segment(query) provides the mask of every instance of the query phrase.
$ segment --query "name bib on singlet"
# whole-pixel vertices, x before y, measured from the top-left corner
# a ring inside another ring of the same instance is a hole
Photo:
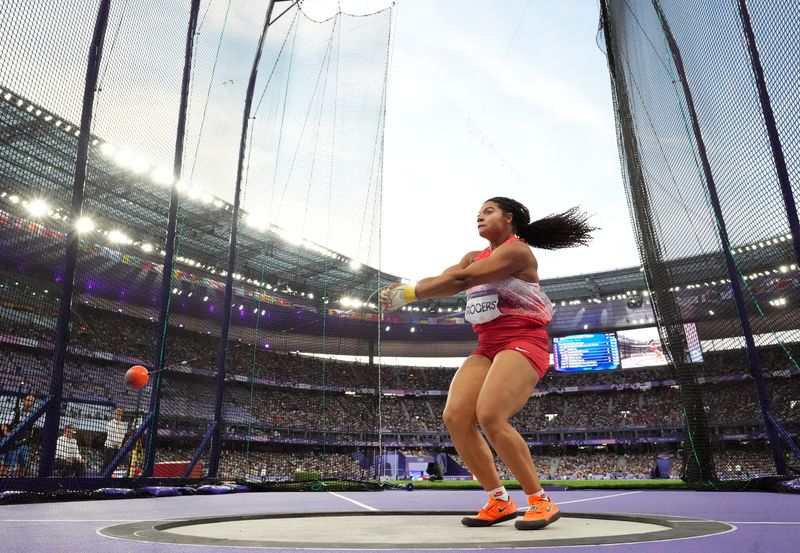
[[[479,324],[488,322],[500,316],[499,301],[497,290],[487,290],[476,293],[470,296],[466,304],[465,317],[466,321],[472,324]]]

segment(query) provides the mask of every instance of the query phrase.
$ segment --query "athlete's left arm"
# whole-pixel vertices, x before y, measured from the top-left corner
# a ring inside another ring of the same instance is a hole
[[[501,245],[488,257],[471,263],[465,268],[444,273],[436,277],[425,278],[416,283],[415,294],[417,299],[441,298],[454,295],[471,287],[486,283],[516,274],[534,264],[535,260],[530,249],[524,242],[515,241]]]

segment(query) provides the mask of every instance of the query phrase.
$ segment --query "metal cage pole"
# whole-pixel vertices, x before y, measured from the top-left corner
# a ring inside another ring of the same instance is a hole
[[[60,421],[60,411],[64,380],[64,367],[69,337],[69,329],[79,242],[78,231],[76,225],[82,214],[86,173],[94,103],[105,37],[108,24],[111,0],[101,0],[98,11],[89,52],[84,89],[79,138],[77,148],[70,214],[70,227],[65,238],[66,242],[65,265],[59,303],[49,395],[50,399],[43,428],[39,467],[39,477],[50,477],[53,471]]]
[[[792,242],[797,262],[800,266],[800,223],[798,215],[782,145],[767,87],[762,64],[756,41],[746,0],[738,0],[739,13],[742,23],[759,98],[764,117],[764,121],[772,152],[778,181],[783,197],[789,227],[793,238]]]
[[[231,318],[231,307],[233,291],[233,276],[236,261],[238,221],[240,207],[241,185],[243,175],[248,128],[259,65],[267,31],[271,23],[271,16],[276,0],[269,0],[263,27],[254,59],[247,89],[243,114],[236,182],[235,186],[226,276],[225,292],[223,304],[223,320],[219,345],[217,372],[215,377],[216,387],[214,414],[214,425],[210,430],[212,438],[209,456],[208,474],[209,478],[216,478],[218,472],[223,423],[222,418],[222,405],[226,375],[227,352]]]
[[[152,385],[149,407],[149,430],[143,470],[143,476],[152,476],[155,462],[155,455],[160,407],[160,393],[165,354],[170,300],[170,294],[176,244],[177,215],[179,204],[179,197],[177,183],[181,178],[189,91],[191,76],[193,50],[200,5],[200,0],[192,0],[185,49],[185,60],[184,64],[173,170],[173,183],[171,189],[164,260],[160,298],[160,310],[156,333],[156,344],[152,368],[155,375]],[[109,471],[107,466],[106,472],[113,472],[114,467]]]
[[[627,93],[627,85],[624,72],[614,51],[612,21],[607,0],[602,0],[601,13],[615,110],[618,121],[617,137],[622,153],[622,169],[628,173],[628,199],[632,217],[635,223],[634,228],[638,233],[638,243],[646,280],[662,339],[669,349],[676,378],[680,386],[682,400],[685,410],[685,423],[693,454],[691,458],[685,457],[687,481],[691,484],[699,482],[704,486],[715,479],[712,459],[710,455],[710,439],[706,417],[702,402],[702,392],[693,367],[687,367],[682,355],[686,347],[686,337],[679,315],[680,311],[674,296],[666,289],[669,278],[668,269],[658,242],[651,203],[640,163],[639,145],[633,130],[633,116]]]
[[[765,428],[776,469],[779,474],[786,474],[787,469],[778,433],[769,415],[772,411],[771,403],[768,396],[758,351],[754,341],[752,329],[741,288],[739,275],[731,251],[730,243],[714,179],[700,127],[698,117],[679,48],[661,7],[660,0],[651,0],[662,27],[683,92],[687,106],[693,135],[713,210],[718,223],[717,227],[722,245],[722,252],[725,262],[736,308],[741,323],[751,370],[760,407],[764,418]]]

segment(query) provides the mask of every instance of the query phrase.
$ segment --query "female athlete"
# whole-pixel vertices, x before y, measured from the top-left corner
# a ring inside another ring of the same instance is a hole
[[[527,208],[516,200],[497,196],[482,204],[477,219],[478,234],[490,242],[487,249],[467,253],[459,263],[447,269],[439,276],[422,279],[414,285],[393,284],[380,291],[382,309],[393,310],[416,300],[451,296],[463,291],[468,292],[465,317],[478,335],[478,349],[464,361],[452,380],[443,418],[456,450],[489,495],[489,501],[476,515],[462,518],[465,526],[489,526],[518,517],[517,507],[500,480],[492,453],[480,431],[519,481],[528,499],[529,509],[514,524],[518,530],[542,529],[559,518],[559,510],[542,489],[527,443],[508,421],[523,408],[549,366],[548,334],[545,327],[552,319],[552,305],[539,286],[538,263],[530,248],[557,249],[587,244],[594,229],[587,224],[587,217],[576,208],[532,222]]]

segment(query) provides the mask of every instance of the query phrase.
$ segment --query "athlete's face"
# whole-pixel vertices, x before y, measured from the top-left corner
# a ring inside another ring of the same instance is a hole
[[[490,239],[508,232],[511,227],[512,218],[512,214],[504,212],[495,202],[485,202],[480,209],[477,218],[477,224],[479,235],[484,238]]]

